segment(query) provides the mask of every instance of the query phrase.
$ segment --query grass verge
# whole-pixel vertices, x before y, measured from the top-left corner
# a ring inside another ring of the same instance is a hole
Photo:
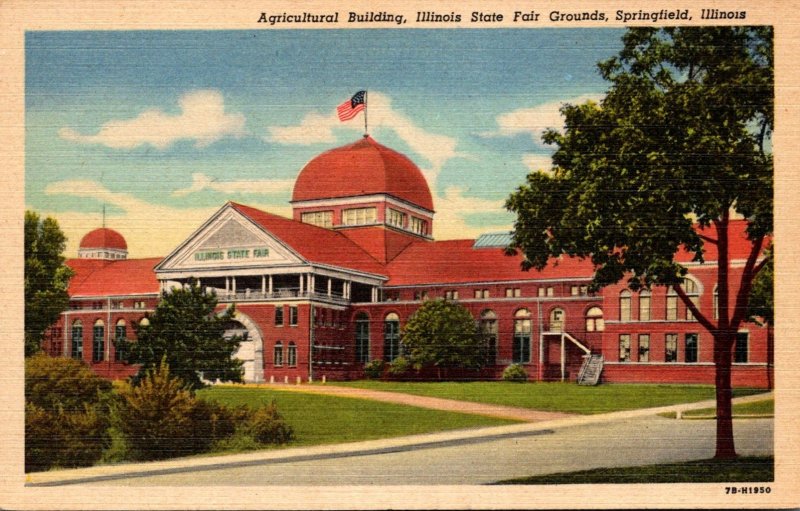
[[[709,400],[715,399],[714,386],[696,385],[622,384],[607,384],[591,387],[577,385],[573,383],[523,383],[501,382],[393,382],[363,380],[351,382],[337,382],[336,385],[451,399],[549,411],[583,414],[595,414]],[[738,397],[765,392],[758,389],[734,389],[734,396]]]
[[[605,468],[528,477],[502,481],[494,484],[615,484],[648,483],[714,483],[737,482],[774,482],[774,460],[772,456],[764,457],[741,457],[734,460],[704,460],[678,463],[616,468]]]
[[[518,421],[451,412],[439,411],[359,399],[265,389],[230,386],[216,386],[198,391],[198,397],[228,404],[245,404],[252,406],[275,401],[280,413],[293,428],[296,440],[285,445],[289,447],[351,442],[450,430],[504,425],[518,423]]]
[[[734,418],[766,418],[774,416],[774,398],[746,403],[734,404],[732,409]],[[704,409],[690,410],[682,413],[683,418],[714,419],[716,415],[716,408],[702,408]],[[675,419],[678,415],[674,412],[666,412],[657,415],[664,417]]]

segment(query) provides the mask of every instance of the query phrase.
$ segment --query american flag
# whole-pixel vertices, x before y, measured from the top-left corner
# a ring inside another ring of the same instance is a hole
[[[339,120],[343,122],[353,118],[365,108],[365,103],[366,91],[362,90],[353,95],[351,99],[347,100],[337,107],[337,112]]]

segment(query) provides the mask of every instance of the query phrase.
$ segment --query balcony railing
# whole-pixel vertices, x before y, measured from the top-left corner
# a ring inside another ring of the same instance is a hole
[[[299,299],[315,299],[346,304],[350,302],[340,293],[332,293],[303,290],[302,293],[299,288],[281,288],[275,290],[271,293],[258,290],[250,290],[231,292],[227,292],[223,289],[215,289],[219,302],[236,302],[257,301],[274,300]]]

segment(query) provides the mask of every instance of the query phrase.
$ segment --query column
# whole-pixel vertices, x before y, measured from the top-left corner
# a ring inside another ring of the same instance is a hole
[[[565,364],[566,360],[565,351],[565,337],[563,333],[561,335],[561,381],[563,382],[565,379]]]
[[[226,296],[229,294],[230,290],[230,277],[225,276],[225,292]]]
[[[261,290],[262,296],[265,295],[266,291],[266,277],[263,275],[262,274],[261,281]]]
[[[234,275],[231,279],[232,292],[235,296],[236,290],[236,279]]]
[[[299,295],[302,295],[304,291],[304,280],[305,275],[304,274],[300,274],[299,277]]]
[[[327,292],[329,299],[332,295],[332,280],[329,276],[327,284]]]
[[[268,280],[268,292],[270,296],[273,294],[273,276],[271,275],[269,275]]]

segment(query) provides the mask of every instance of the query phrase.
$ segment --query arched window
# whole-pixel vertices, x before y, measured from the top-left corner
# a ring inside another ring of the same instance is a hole
[[[604,322],[602,309],[599,307],[591,307],[586,314],[586,332],[592,332],[597,331],[599,332],[604,331]]]
[[[124,343],[127,339],[126,323],[124,319],[119,319],[116,324],[115,329],[115,361],[125,361],[127,358],[127,353],[125,353]]]
[[[93,339],[92,362],[101,362],[104,358],[105,341],[104,343],[105,333],[104,323],[102,320],[98,320],[94,323],[93,330]]]
[[[147,327],[150,326],[150,322],[148,318],[147,317],[143,317],[139,322],[139,326],[143,327]]]
[[[370,332],[369,317],[365,312],[360,312],[356,315],[355,328],[355,347],[356,363],[366,363],[369,359],[369,340]]]
[[[400,355],[400,327],[399,316],[395,313],[388,313],[384,320],[384,361],[391,362]]]
[[[550,316],[550,326],[549,330],[552,332],[562,332],[564,327],[565,315],[564,311],[560,308],[556,308],[551,311]]]
[[[695,280],[689,278],[685,278],[683,282],[682,287],[690,299],[693,304],[699,309],[700,290]],[[686,319],[691,321],[695,320],[694,315],[688,307],[686,309]]]
[[[83,353],[83,329],[81,320],[76,320],[72,323],[71,332],[71,357],[79,360],[82,359]]]
[[[497,317],[494,311],[488,309],[481,312],[480,323],[480,330],[484,338],[486,349],[486,365],[491,366],[496,364],[497,346],[497,336],[498,332]]]
[[[514,334],[512,350],[512,361],[515,363],[529,363],[531,360],[531,327],[530,312],[526,309],[520,309],[515,313],[514,328]]]
[[[648,289],[644,289],[639,292],[639,321],[650,321],[651,293]]]
[[[627,322],[631,321],[631,292],[628,290],[624,290],[620,292],[619,299],[619,314],[620,312],[619,320],[623,322]]]
[[[297,348],[295,342],[289,342],[287,352],[287,365],[290,367],[297,367]]]
[[[279,367],[283,365],[283,345],[280,341],[275,344],[274,349],[274,356],[273,358],[274,362],[274,366]]]

